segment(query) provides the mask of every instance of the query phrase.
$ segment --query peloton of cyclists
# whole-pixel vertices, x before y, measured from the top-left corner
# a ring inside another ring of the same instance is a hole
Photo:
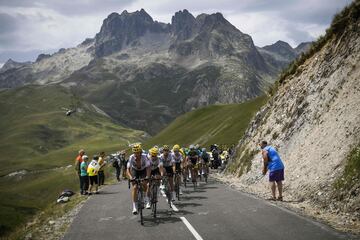
[[[175,201],[176,194],[174,190],[174,173],[182,174],[185,182],[189,174],[186,170],[190,170],[192,182],[196,182],[199,172],[209,174],[209,168],[210,156],[205,147],[201,149],[199,145],[190,145],[189,148],[182,148],[177,144],[174,145],[171,151],[169,146],[165,145],[160,148],[157,146],[151,147],[146,155],[140,144],[132,144],[132,154],[129,158],[127,165],[127,174],[130,180],[136,179],[146,179],[143,182],[143,188],[146,193],[144,198],[145,206],[148,210],[151,206],[149,199],[150,195],[149,190],[149,181],[146,180],[151,178],[159,180],[165,176],[167,176],[169,181],[171,196],[171,200]],[[136,203],[137,195],[136,197],[138,185],[132,182],[132,187],[131,194],[133,205],[133,214],[137,214],[138,211]],[[215,145],[212,153],[216,152],[218,146]],[[182,194],[181,188],[179,193]]]

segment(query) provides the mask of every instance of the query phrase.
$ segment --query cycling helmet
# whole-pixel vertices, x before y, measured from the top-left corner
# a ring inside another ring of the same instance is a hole
[[[180,146],[177,144],[173,146],[173,151],[179,151],[180,150]]]
[[[206,152],[206,148],[202,148],[202,152]]]
[[[195,150],[195,146],[194,145],[190,145],[189,148],[189,150]]]
[[[158,148],[153,147],[153,149],[152,147],[149,151],[150,155],[154,157],[158,155],[159,151]]]
[[[132,147],[132,152],[135,153],[141,153],[142,151],[141,145],[139,144],[134,144]]]
[[[169,151],[170,149],[171,148],[167,145],[164,145],[163,147],[163,151]]]

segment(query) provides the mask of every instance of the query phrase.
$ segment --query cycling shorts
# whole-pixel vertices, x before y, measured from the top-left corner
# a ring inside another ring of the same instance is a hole
[[[190,158],[190,160],[192,165],[196,165],[197,162],[197,158]]]
[[[159,168],[157,168],[151,171],[151,176],[156,176],[160,175],[160,171]]]
[[[165,167],[166,172],[169,177],[172,177],[174,175],[173,168],[172,166],[168,166],[170,167]]]
[[[142,179],[146,178],[146,169],[140,170],[138,170],[131,168],[131,173],[133,178],[140,179]]]
[[[175,163],[175,170],[177,173],[181,173],[181,163]]]

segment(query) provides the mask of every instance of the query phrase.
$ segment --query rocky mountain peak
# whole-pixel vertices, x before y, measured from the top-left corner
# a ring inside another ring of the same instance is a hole
[[[313,42],[303,42],[299,44],[295,49],[295,51],[299,54],[307,51],[311,46]]]
[[[147,32],[161,32],[166,31],[162,24],[153,21],[152,17],[143,9],[130,13],[125,10],[119,15],[118,13],[113,13],[108,16],[103,22],[100,32],[96,35],[95,40],[95,53],[97,57],[106,56],[118,51],[127,46],[132,44],[136,44],[136,40]]]
[[[184,9],[185,10],[176,12],[174,16],[172,17],[171,26],[173,34],[178,36],[177,40],[184,40],[190,38],[194,33],[197,24],[195,18],[188,10]]]
[[[287,42],[280,40],[278,40],[278,41],[271,45],[264,46],[263,48],[268,50],[285,49],[289,50],[293,50],[293,49]]]
[[[19,62],[15,61],[10,58],[10,59],[7,60],[0,70],[2,72],[6,71],[10,69],[14,69],[22,67],[31,63],[32,62]]]
[[[275,43],[271,45],[264,46],[263,49],[277,54],[281,56],[286,59],[291,60],[295,59],[297,55],[297,52],[286,42],[280,40]]]

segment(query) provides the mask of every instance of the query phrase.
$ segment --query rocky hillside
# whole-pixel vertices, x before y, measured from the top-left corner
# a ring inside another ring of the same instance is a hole
[[[360,143],[360,89],[359,85],[360,73],[360,34],[358,30],[360,26],[360,1],[355,1],[352,5],[336,16],[326,35],[318,40],[304,57],[292,65],[282,76],[277,92],[272,98],[257,114],[237,148],[237,156],[227,170],[238,177],[239,184],[249,190],[265,196],[270,194],[267,183],[267,177],[261,179],[261,170],[262,162],[258,144],[262,140],[267,140],[278,149],[285,164],[285,198],[290,201],[297,201],[308,204],[316,208],[316,215],[324,212],[332,214],[334,221],[340,223],[340,227],[358,228],[360,216],[360,155],[356,155],[356,148]],[[341,213],[347,213],[343,218],[335,215]]]
[[[73,89],[78,95],[99,106],[115,119],[125,125],[155,133],[180,114],[199,107],[219,103],[236,103],[259,96],[272,84],[280,70],[298,55],[289,45],[292,56],[283,57],[277,51],[256,48],[250,36],[237,29],[219,13],[211,14],[201,14],[195,17],[186,10],[175,13],[170,24],[161,23],[154,20],[144,9],[130,13],[124,10],[121,14],[112,13],[104,21],[98,34],[92,39],[88,39],[75,48],[63,49],[52,55],[40,54],[36,62],[11,68],[7,67],[0,72],[0,88],[11,88],[27,84],[59,84]]]

